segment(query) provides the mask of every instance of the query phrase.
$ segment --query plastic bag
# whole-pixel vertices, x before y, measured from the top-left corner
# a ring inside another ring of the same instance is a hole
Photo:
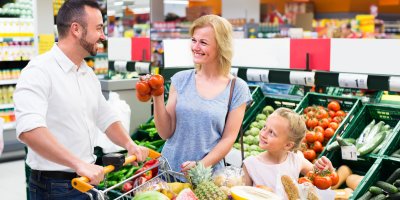
[[[234,186],[239,186],[244,185],[244,181],[243,178],[244,174],[241,168],[239,168],[232,166],[227,166],[229,167],[225,167],[219,170],[214,173],[213,178],[215,184],[220,187],[223,186],[230,188]]]

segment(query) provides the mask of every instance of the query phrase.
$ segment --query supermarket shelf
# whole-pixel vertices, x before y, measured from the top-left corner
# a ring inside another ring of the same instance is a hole
[[[9,85],[16,84],[17,83],[17,79],[12,79],[10,80],[0,80],[0,85]]]
[[[11,122],[9,123],[5,123],[3,126],[3,130],[12,130],[16,128],[16,122]]]
[[[18,42],[21,41],[25,42],[26,41],[34,41],[34,38],[29,36],[23,37],[19,36],[21,37],[0,37],[0,42],[16,42],[14,41]]]
[[[14,108],[14,104],[0,104],[0,109],[5,109]]]

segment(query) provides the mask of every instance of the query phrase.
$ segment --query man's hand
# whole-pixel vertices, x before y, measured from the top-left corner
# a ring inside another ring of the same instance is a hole
[[[84,176],[88,178],[89,178],[90,181],[89,184],[94,185],[98,185],[104,178],[104,174],[103,167],[98,165],[91,164],[83,162],[80,162],[76,167],[76,173],[80,176]]]
[[[133,144],[126,148],[128,152],[128,155],[135,155],[137,159],[137,162],[141,162],[145,161],[149,154],[149,150],[145,147],[143,147],[133,143]],[[134,163],[135,165],[138,163]]]

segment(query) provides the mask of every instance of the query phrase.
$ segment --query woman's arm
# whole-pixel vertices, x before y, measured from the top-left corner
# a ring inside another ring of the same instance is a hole
[[[242,105],[235,109],[231,111],[228,115],[227,121],[225,125],[224,131],[221,139],[218,143],[201,161],[206,167],[215,165],[216,164],[226,156],[231,149],[238,135],[243,119],[246,107],[246,103],[243,103]]]
[[[171,137],[175,130],[176,124],[176,114],[175,110],[176,106],[177,93],[176,90],[173,85],[171,85],[169,93],[168,101],[166,107],[165,104],[164,99],[164,95],[156,96],[153,97],[154,111],[154,119],[156,127],[161,138],[165,140]]]

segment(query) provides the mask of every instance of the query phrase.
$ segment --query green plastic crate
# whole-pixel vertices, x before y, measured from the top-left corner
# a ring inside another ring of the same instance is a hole
[[[340,151],[337,151],[333,153],[326,156],[332,163],[333,167],[337,170],[340,166],[345,165],[349,167],[352,170],[353,174],[362,175],[360,176],[365,176],[361,182],[362,182],[366,181],[368,177],[367,176],[372,170],[373,172],[376,165],[377,160],[379,160],[379,158],[370,157],[360,158],[359,157],[357,161],[347,160],[342,160]],[[340,188],[346,188],[346,183],[344,182],[341,186]],[[359,187],[357,187],[355,191],[359,189]]]
[[[252,100],[251,104],[247,105],[245,113],[243,120],[244,121],[249,120],[247,119],[251,117],[251,113],[253,113],[256,108],[257,105],[263,100],[264,96],[264,95],[260,87],[258,86],[249,86],[249,87],[252,97],[253,100]]]
[[[399,121],[399,122],[396,128],[394,130],[393,128],[392,136],[391,140],[387,143],[389,144],[385,146],[387,147],[383,147],[382,152],[383,152],[383,156],[392,158],[393,159],[398,160],[400,163],[400,158],[395,157],[391,157],[391,154],[397,150],[398,149],[400,149],[400,110],[400,106],[390,105],[390,108],[391,107],[395,107],[397,110],[397,112],[393,112],[393,114],[391,115],[394,119],[395,120]],[[388,106],[389,106],[389,105],[385,105]]]
[[[381,158],[376,161],[374,168],[370,170],[358,187],[353,193],[353,194],[350,199],[353,200],[357,199],[363,195],[363,194],[369,190],[370,186],[372,186],[378,181],[386,181],[389,176],[397,169],[400,168],[400,163],[399,161],[388,158]]]
[[[357,96],[355,97],[360,97],[360,100],[364,103],[379,103],[383,94],[383,91],[365,91],[364,96]],[[341,96],[347,96],[345,95],[356,93],[356,94],[361,90],[348,88],[343,88],[335,87],[332,93],[331,94],[327,93],[328,95]]]
[[[379,121],[383,121],[387,124],[390,125],[394,132],[394,133],[384,140],[387,142],[377,154],[367,154],[367,156],[375,156],[375,157],[383,155],[386,147],[390,142],[397,132],[400,125],[399,121],[400,119],[400,107],[368,104],[363,106],[356,116],[352,122],[341,135],[344,138],[352,138],[357,139],[360,135],[366,126],[373,120],[375,120],[377,124]],[[331,143],[335,140],[331,140],[330,143]]]
[[[295,109],[298,104],[299,104],[300,100],[299,98],[291,98],[284,96],[275,95],[273,96],[265,96],[255,107],[253,111],[249,113],[249,117],[245,119],[244,119],[242,124],[243,130],[247,130],[250,125],[255,119],[257,115],[257,114],[261,113],[263,108],[268,105],[272,106],[275,110],[276,109],[280,107],[284,107],[292,109]]]
[[[338,133],[340,133],[347,128],[347,126],[352,120],[356,115],[362,107],[361,102],[358,98],[348,97],[340,97],[323,94],[309,92],[302,100],[296,108],[295,111],[300,114],[302,114],[304,109],[309,106],[315,105],[320,106],[326,107],[330,102],[334,100],[338,102],[341,106],[341,110],[345,111],[347,114],[332,137],[327,143],[328,144],[332,142],[332,138],[335,138]],[[326,147],[320,154],[319,157],[326,155]]]

